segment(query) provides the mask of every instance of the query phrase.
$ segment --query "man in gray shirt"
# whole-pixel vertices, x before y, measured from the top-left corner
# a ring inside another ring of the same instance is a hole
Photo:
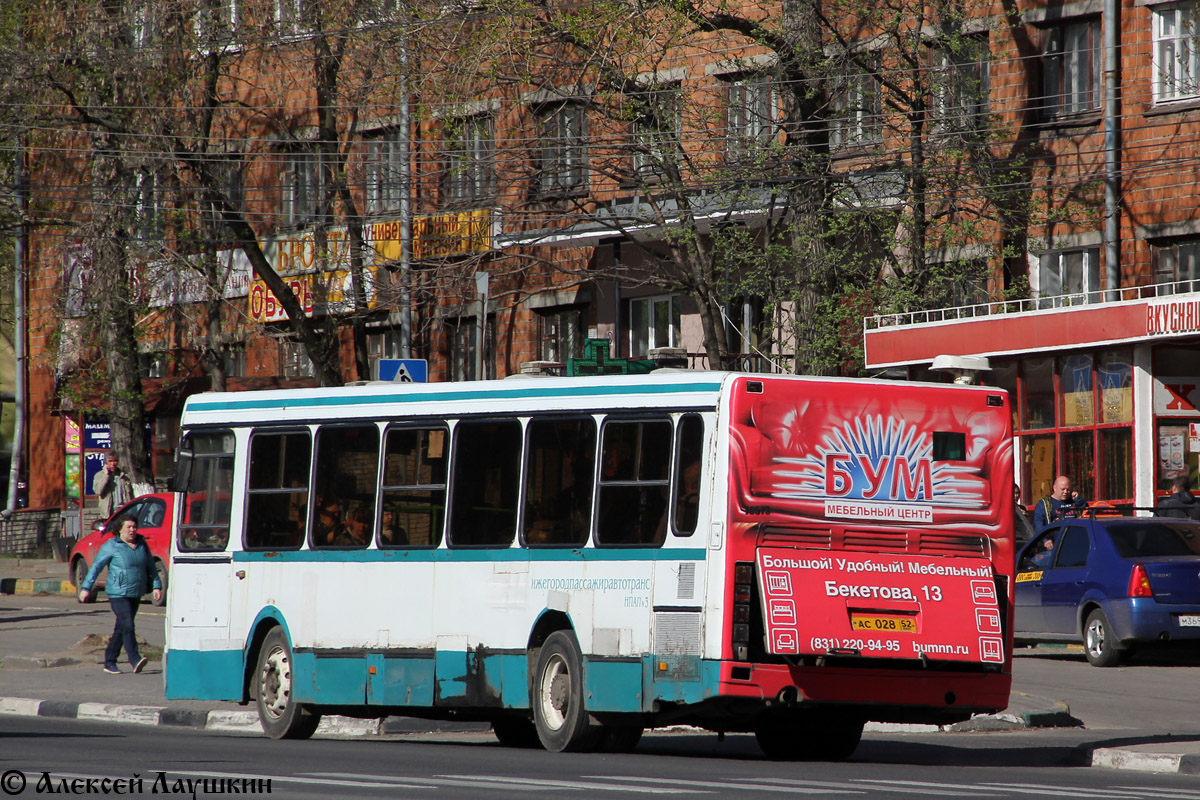
[[[132,498],[133,494],[131,481],[119,467],[117,455],[110,453],[105,456],[104,468],[94,476],[92,487],[92,492],[99,497],[99,508],[102,519],[107,520],[118,509]]]

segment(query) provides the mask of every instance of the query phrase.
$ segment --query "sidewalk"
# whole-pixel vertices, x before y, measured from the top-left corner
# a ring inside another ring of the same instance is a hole
[[[101,671],[103,645],[112,629],[112,616],[106,603],[80,605],[72,601],[76,590],[65,577],[66,565],[50,560],[0,559],[0,714],[100,720],[150,725],[185,726],[258,735],[262,734],[256,711],[236,703],[164,700],[161,653],[164,642],[164,609],[144,604],[138,614],[138,633],[151,660],[143,674],[133,674],[125,664],[126,674],[109,676]],[[935,726],[869,723],[866,731],[886,733],[951,733],[1080,726],[1065,703],[1014,690],[1008,710],[939,729]],[[1142,771],[1200,774],[1200,741],[1162,738],[1152,741],[1130,740],[1119,747],[1081,746],[1073,758],[1076,764]],[[441,731],[486,732],[487,724],[458,724],[394,717],[379,721],[325,716],[316,735],[356,736]],[[27,598],[19,602],[8,595],[45,597],[35,610]]]

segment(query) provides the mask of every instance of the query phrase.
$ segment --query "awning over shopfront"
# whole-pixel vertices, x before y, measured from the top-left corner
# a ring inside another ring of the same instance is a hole
[[[937,355],[1003,356],[1172,339],[1200,334],[1200,292],[1105,302],[1087,303],[1082,295],[988,304],[906,314],[869,317],[864,322],[865,366],[870,369],[931,363]],[[1174,284],[1139,288],[1148,292],[1176,288]],[[1075,297],[1079,304],[1069,303]]]

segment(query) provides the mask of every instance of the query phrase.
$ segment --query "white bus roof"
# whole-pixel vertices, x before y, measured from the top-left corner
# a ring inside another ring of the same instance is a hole
[[[339,387],[193,394],[186,402],[181,422],[184,426],[246,424],[261,422],[302,422],[314,420],[438,416],[444,414],[484,414],[496,411],[501,404],[508,413],[593,410],[598,407],[620,409],[684,408],[715,408],[723,387],[738,377],[768,381],[828,382],[880,386],[913,386],[912,382],[871,379],[836,378],[691,370],[658,370],[650,374],[573,377],[535,377],[480,381],[417,383],[371,382]],[[959,392],[968,387],[928,384]],[[996,387],[970,387],[995,392]],[[429,407],[433,402],[440,405],[436,410]]]

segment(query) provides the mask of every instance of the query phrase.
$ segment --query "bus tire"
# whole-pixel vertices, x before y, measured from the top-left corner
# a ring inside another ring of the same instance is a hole
[[[533,697],[534,719],[538,736],[544,748],[552,752],[590,750],[596,743],[600,731],[591,727],[585,701],[584,680],[581,651],[573,635],[566,631],[555,631],[549,635],[540,649],[534,674]]]
[[[853,754],[860,742],[865,720],[846,714],[834,712],[809,712],[807,713],[770,718],[761,722],[755,730],[755,737],[765,756],[773,760],[784,760],[843,761]]]
[[[264,640],[258,656],[255,676],[256,686],[256,705],[263,730],[271,739],[305,739],[312,736],[320,721],[320,716],[292,700],[293,681],[292,654],[286,636],[281,628],[276,627],[271,630]]]
[[[541,744],[536,726],[531,718],[518,716],[505,716],[496,718],[492,722],[493,732],[500,744],[507,747],[527,749],[540,748]]]
[[[636,724],[604,724],[597,749],[603,752],[614,753],[630,753],[634,751],[644,732],[644,726]]]

